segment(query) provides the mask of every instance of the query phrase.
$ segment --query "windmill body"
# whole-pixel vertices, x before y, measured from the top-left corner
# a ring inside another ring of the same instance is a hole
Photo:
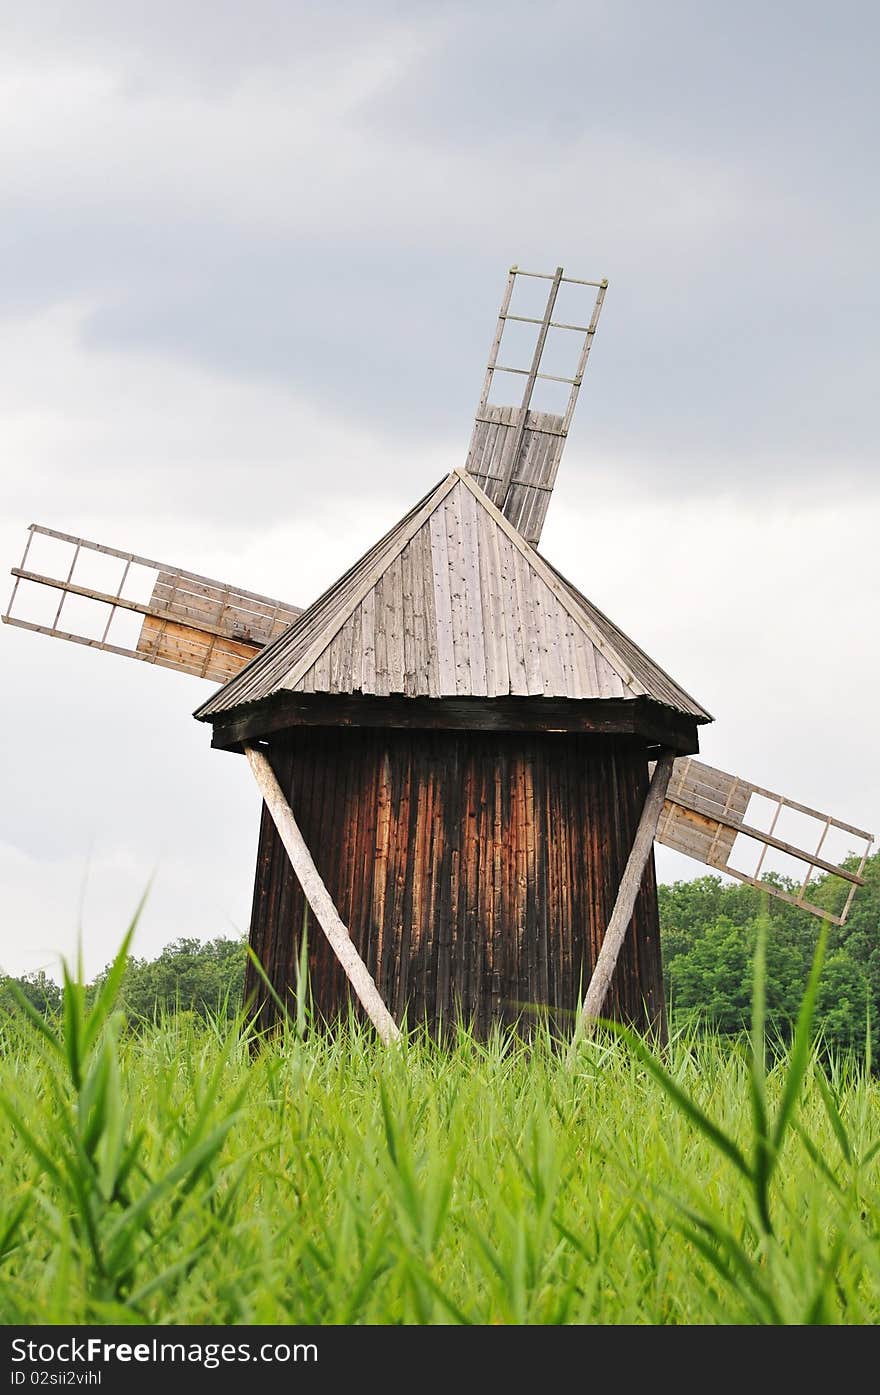
[[[517,267],[509,274],[465,468],[453,470],[331,588],[305,611],[189,572],[32,525],[5,621],[225,683],[195,714],[212,725],[214,747],[247,755],[264,795],[250,940],[279,999],[295,994],[305,926],[312,1003],[328,1022],[361,1003],[382,1033],[407,1019],[442,1033],[463,1019],[485,1034],[497,1023],[526,1024],[548,1013],[562,1029],[571,1025],[598,962],[602,1010],[663,1032],[664,1012],[656,887],[650,846],[654,838],[757,885],[768,848],[793,860],[802,882],[770,885],[771,892],[842,924],[872,842],[864,831],[693,759],[707,711],[563,577],[536,550],[605,294],[605,283],[571,282],[597,291],[587,324],[564,324],[553,318],[563,270],[550,275],[543,316],[511,313]],[[28,569],[28,546],[40,532],[69,543],[73,556],[66,574],[52,577]],[[119,560],[116,592],[99,593],[77,585],[76,560],[90,548]],[[87,595],[107,612],[103,631],[88,636],[65,629],[62,612],[67,595]],[[567,376],[540,371],[550,330],[576,335],[577,360]],[[498,362],[506,326],[513,320],[534,328],[534,349],[522,368]],[[60,596],[53,624],[35,623],[14,610],[27,587],[49,589]],[[847,896],[835,910],[810,900],[809,882],[818,870],[840,878]],[[793,808],[815,823],[815,845],[793,844],[779,836],[778,819]],[[543,378],[566,384],[568,403],[559,414],[533,410],[533,390]],[[525,386],[517,407],[491,403],[493,382],[502,373],[519,374]],[[822,857],[831,829],[851,837],[862,865]],[[113,640],[114,617],[123,611],[143,616],[135,646]],[[139,567],[155,577],[148,601],[130,600],[127,579]],[[255,973],[248,982],[267,1024],[276,1010]],[[743,842],[756,845],[758,862],[749,869],[737,864]],[[756,800],[776,811],[760,827],[749,820]]]
[[[262,743],[334,902],[393,1016],[427,1021],[434,1031],[462,1017],[482,1030],[544,1010],[570,1018],[594,966],[644,805],[650,758],[660,750],[697,751],[697,725],[710,716],[556,573],[523,538],[465,471],[453,471],[349,572],[196,713],[214,726],[214,745],[229,749]],[[269,814],[261,830],[251,932],[251,943],[281,995],[294,987],[305,903]],[[645,870],[629,936],[612,985],[613,1010],[644,1026],[663,1017],[656,893],[652,866]],[[321,934],[309,938],[310,981],[315,1005],[325,1018],[347,1011],[347,982]]]

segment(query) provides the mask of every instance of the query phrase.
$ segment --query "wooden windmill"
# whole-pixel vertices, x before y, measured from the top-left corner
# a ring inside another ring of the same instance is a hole
[[[711,716],[544,558],[537,549],[607,285],[512,268],[509,274],[466,461],[437,484],[335,584],[305,610],[128,552],[31,524],[5,622],[223,683],[194,715],[213,726],[213,747],[246,754],[264,798],[250,934],[252,944],[278,994],[293,992],[306,902],[324,933],[308,937],[310,982],[315,1008],[328,1021],[347,1009],[351,990],[387,1041],[405,1018],[439,1029],[462,1017],[480,1031],[543,1010],[570,1024],[578,1004],[663,1030],[664,1013],[653,839],[842,925],[872,844],[871,834],[697,760],[698,728]],[[849,888],[838,916],[809,897],[816,871],[840,878]],[[543,314],[516,314],[510,306],[521,277],[548,283]],[[53,575],[28,565],[29,550],[43,538],[65,546],[67,563]],[[511,324],[527,325],[535,340],[522,365],[498,362]],[[549,334],[566,335],[574,350],[568,375],[542,371]],[[100,590],[77,579],[84,560],[99,554],[117,569],[115,585]],[[590,298],[583,324],[554,317],[563,284]],[[535,386],[547,380],[564,384],[569,396],[561,413],[535,409]],[[769,849],[799,869],[796,882],[765,881],[762,872]],[[519,376],[524,390],[515,407],[492,401],[500,374]],[[785,815],[793,810],[815,830],[814,841],[781,838]],[[64,608],[88,602],[100,620],[92,630],[68,622]],[[25,616],[28,593],[59,598],[42,622]],[[828,851],[830,835],[842,837],[860,865]],[[133,613],[140,632],[124,643],[114,627]],[[135,591],[136,577],[152,581],[148,593]],[[273,1005],[262,1000],[258,1010],[269,1023]]]

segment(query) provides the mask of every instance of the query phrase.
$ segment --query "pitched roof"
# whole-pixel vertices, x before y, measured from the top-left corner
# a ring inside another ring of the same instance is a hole
[[[204,721],[283,692],[388,695],[393,693],[416,697],[535,696],[578,699],[646,697],[703,722],[712,717],[530,546],[464,470],[455,469],[426,496],[349,571],[194,714]]]

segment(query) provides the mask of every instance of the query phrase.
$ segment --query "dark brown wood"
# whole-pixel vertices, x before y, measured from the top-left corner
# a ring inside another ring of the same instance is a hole
[[[637,735],[652,746],[661,746],[683,755],[698,751],[697,725],[694,719],[675,712],[647,698],[583,700],[511,697],[503,698],[451,698],[435,699],[290,693],[275,696],[230,720],[215,719],[212,746],[221,749],[240,750],[243,743],[297,726],[344,726],[416,729],[506,731],[564,731],[603,734]]]
[[[674,762],[672,752],[662,754],[655,767],[628,861],[620,885],[612,914],[603,938],[601,947],[583,1003],[580,1023],[589,1032],[600,1016],[623,945],[635,902],[640,891],[647,862],[652,853],[654,840]]]
[[[316,867],[395,1021],[422,1022],[440,1034],[462,1019],[485,1036],[496,1022],[524,1028],[546,1014],[566,1034],[574,1029],[580,994],[589,980],[634,838],[648,783],[646,748],[641,738],[582,734],[309,727],[273,736],[267,750],[278,781],[289,799]],[[281,998],[293,1002],[303,916],[303,897],[273,825],[263,815],[250,939]],[[663,1026],[663,998],[654,872],[650,858],[634,911],[632,925],[612,982],[606,1010],[643,1028]],[[308,939],[310,985],[316,1011],[328,1023],[350,1010],[348,982],[316,926]],[[274,1008],[251,970],[247,986],[257,997],[264,1026],[274,1020]]]
[[[360,956],[330,896],[305,842],[287,798],[280,786],[267,756],[254,745],[246,749],[247,759],[275,828],[290,861],[298,883],[305,896],[313,916],[330,945],[360,1004],[374,1026],[383,1044],[390,1045],[400,1039],[400,1031],[390,1015],[373,979]]]

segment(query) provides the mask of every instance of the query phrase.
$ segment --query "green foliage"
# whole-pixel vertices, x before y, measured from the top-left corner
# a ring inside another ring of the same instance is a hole
[[[120,986],[118,1004],[132,1025],[147,1023],[167,1013],[185,1010],[209,1018],[220,1016],[230,1021],[235,1019],[242,1007],[246,954],[245,940],[219,937],[207,942],[184,936],[167,945],[155,960],[128,958]],[[0,978],[0,1010],[12,1011],[23,995],[43,1016],[51,1016],[61,1010],[62,992],[58,984],[42,971],[17,978]],[[108,965],[85,990],[87,1002],[93,1002],[102,990],[113,966]]]
[[[392,1052],[352,1018],[332,1037],[291,1018],[285,1030],[251,1045],[239,1022],[185,1012],[161,1015],[127,1031],[116,1007],[127,974],[122,950],[90,1002],[77,975],[66,974],[61,1014],[48,1022],[29,1004],[0,1020],[0,1323],[124,1322],[216,1324],[581,1323],[837,1322],[875,1325],[880,1319],[880,1084],[853,1058],[817,1057],[809,1039],[818,993],[818,955],[791,1046],[765,1062],[764,1033],[771,927],[759,927],[748,1050],[710,1033],[677,1032],[661,1064],[638,1039],[602,1035],[578,1045],[574,1068],[544,1034],[529,1043],[499,1033],[483,1044],[463,1030],[445,1047],[414,1031]]]
[[[26,1071],[39,1089],[23,1091],[21,1079],[10,1079],[0,1098],[0,1110],[11,1126],[23,1174],[12,1180],[13,1209],[0,1238],[0,1254],[20,1251],[24,1216],[33,1195],[39,1204],[41,1228],[57,1259],[59,1284],[79,1286],[83,1320],[132,1321],[144,1316],[150,1297],[175,1286],[208,1244],[218,1215],[223,1215],[226,1180],[216,1161],[237,1113],[238,1100],[220,1110],[223,1081],[237,1041],[231,1033],[194,1089],[186,1110],[165,1110],[154,1120],[134,1117],[134,1102],[124,1082],[122,1039],[126,1021],[116,1007],[126,972],[133,922],[116,957],[90,996],[81,976],[64,963],[60,1011],[49,1022],[19,989],[11,989],[32,1036]],[[157,1268],[153,1258],[177,1233],[187,1214],[194,1214],[201,1232],[166,1264]],[[7,1295],[13,1314],[28,1300],[12,1279]],[[21,1041],[10,1031],[13,1058]],[[54,1305],[65,1302],[60,1290],[53,1295]]]
[[[789,1041],[824,923],[812,915],[745,884],[722,884],[720,878],[710,876],[658,888],[666,990],[675,1017],[732,1036],[746,1030],[753,988],[752,967],[762,914],[768,915],[765,997],[767,1018],[774,1037]],[[869,1014],[872,1024],[880,1020],[880,853],[866,863],[865,886],[857,891],[845,927],[829,927],[827,960],[816,1008],[816,1029],[829,1048],[864,1051]],[[819,905],[839,914],[847,890],[840,879],[825,877],[812,884],[810,895]]]
[[[191,1011],[203,1016],[219,1015],[231,1021],[241,1010],[245,967],[245,941],[219,938],[206,942],[191,938],[181,938],[167,945],[155,960],[131,959],[121,985],[120,1005],[133,1022],[151,1021],[158,1015],[175,1011]],[[100,987],[106,972],[96,979],[95,988]]]
[[[0,1010],[12,1011],[22,996],[43,1016],[56,1013],[61,1007],[61,990],[58,984],[42,970],[18,978],[0,977]]]
[[[740,1224],[732,1228],[715,1206],[700,1193],[688,1202],[672,1196],[679,1231],[716,1271],[728,1300],[742,1304],[751,1322],[776,1325],[828,1323],[838,1321],[842,1274],[847,1266],[846,1253],[864,1244],[864,1228],[857,1224],[855,1209],[844,1205],[829,1227],[808,1226],[806,1248],[781,1237],[774,1179],[787,1135],[797,1127],[810,1160],[817,1166],[833,1198],[845,1197],[861,1208],[864,1200],[859,1178],[865,1164],[880,1151],[880,1136],[856,1147],[846,1126],[832,1087],[813,1058],[811,1035],[827,938],[827,924],[822,930],[800,1007],[790,1053],[783,1064],[776,1105],[771,1104],[766,1045],[767,946],[769,915],[761,917],[752,968],[753,991],[748,1062],[751,1105],[751,1141],[745,1149],[701,1107],[630,1029],[610,1022],[606,1027],[624,1039],[675,1107],[704,1136],[712,1148],[735,1169],[745,1190]],[[835,1139],[850,1175],[843,1187],[822,1147],[795,1119],[804,1080],[811,1068]],[[866,1211],[859,1209],[858,1221],[866,1220]],[[724,1318],[725,1307],[719,1302],[718,1313]]]

